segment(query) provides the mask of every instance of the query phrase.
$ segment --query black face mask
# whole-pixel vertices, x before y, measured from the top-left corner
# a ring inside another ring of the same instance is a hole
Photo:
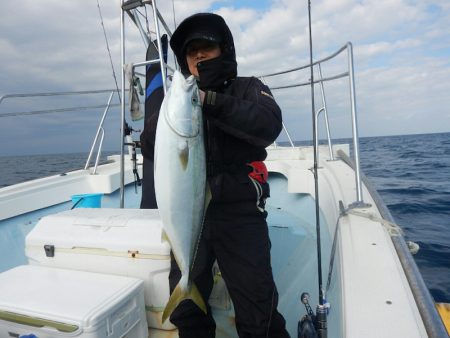
[[[205,91],[207,90],[220,91],[227,87],[231,81],[230,80],[234,79],[237,75],[237,64],[235,60],[226,59],[223,54],[215,58],[204,61],[197,64],[197,68],[199,73],[198,85],[200,89]]]

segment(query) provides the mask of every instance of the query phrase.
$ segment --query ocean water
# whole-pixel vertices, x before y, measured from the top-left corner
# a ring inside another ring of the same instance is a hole
[[[436,302],[445,302],[450,303],[450,133],[364,138],[360,139],[361,167],[372,184],[377,190],[390,211],[396,223],[400,225],[404,231],[406,239],[416,242],[421,248],[414,258],[430,291]]]
[[[404,231],[406,239],[420,244],[420,250],[414,257],[426,283],[435,301],[450,303],[450,133],[382,137],[360,138],[361,168],[372,184],[378,191],[396,221]],[[28,180],[62,173],[84,167],[87,156],[86,153],[65,155],[58,154],[52,155],[15,156],[0,157],[0,187],[6,186]],[[102,157],[104,162],[107,154]]]
[[[16,156],[0,156],[0,188],[26,181],[39,178],[66,173],[67,172],[84,168],[88,157],[88,153],[72,153],[70,154],[54,154],[38,155]],[[110,152],[103,152],[100,159],[100,163],[106,162],[106,156],[114,153]],[[94,154],[91,160],[91,166],[95,159],[96,153]]]

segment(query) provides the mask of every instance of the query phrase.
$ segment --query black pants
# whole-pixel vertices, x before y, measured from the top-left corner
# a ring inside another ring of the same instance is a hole
[[[234,305],[237,331],[240,338],[284,338],[289,336],[285,328],[285,320],[277,310],[278,294],[273,279],[270,261],[270,243],[267,224],[265,220],[266,213],[258,210],[254,202],[242,202],[230,204],[217,204],[211,203],[208,208],[198,252],[191,276],[206,302],[209,298],[213,285],[212,267],[216,259]],[[184,300],[171,315],[170,320],[178,327],[180,338],[215,338],[215,323],[209,307],[206,316],[191,300]],[[171,293],[182,276],[172,254],[172,264],[169,279]]]

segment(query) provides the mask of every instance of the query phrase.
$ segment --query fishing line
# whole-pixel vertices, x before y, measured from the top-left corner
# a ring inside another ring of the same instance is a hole
[[[151,33],[155,33],[150,30],[148,16],[147,8],[144,4],[144,10],[145,14],[141,12],[138,8],[136,8],[133,10],[137,13],[144,19],[147,32],[149,39],[151,39]]]
[[[116,86],[117,92],[119,98],[119,102],[121,102],[121,99],[120,92],[118,84],[117,79],[115,72],[112,58],[107,36],[104,24],[101,10],[99,2],[99,0],[97,0],[97,4],[99,15],[104,36],[109,57],[113,75],[114,81]]]
[[[174,0],[172,0],[172,11],[173,15],[174,31],[177,27],[177,26],[175,14],[175,9]]]
[[[151,41],[151,34],[149,22],[148,17],[147,7],[144,4],[145,17],[146,27],[148,35]]]

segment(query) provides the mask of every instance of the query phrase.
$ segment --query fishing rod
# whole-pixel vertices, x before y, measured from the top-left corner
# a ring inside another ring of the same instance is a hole
[[[319,302],[317,306],[315,316],[309,304],[309,296],[306,292],[301,295],[301,301],[305,306],[308,314],[299,322],[298,333],[298,338],[327,338],[327,309],[325,303],[325,298],[322,281],[322,270],[321,247],[320,224],[319,188],[318,181],[318,151],[317,140],[318,134],[315,110],[314,76],[313,67],[312,27],[311,20],[311,0],[308,0],[308,13],[309,35],[310,63],[311,104],[312,108],[313,140],[313,144],[314,162],[313,169],[315,196],[315,209],[316,227],[317,247]]]

